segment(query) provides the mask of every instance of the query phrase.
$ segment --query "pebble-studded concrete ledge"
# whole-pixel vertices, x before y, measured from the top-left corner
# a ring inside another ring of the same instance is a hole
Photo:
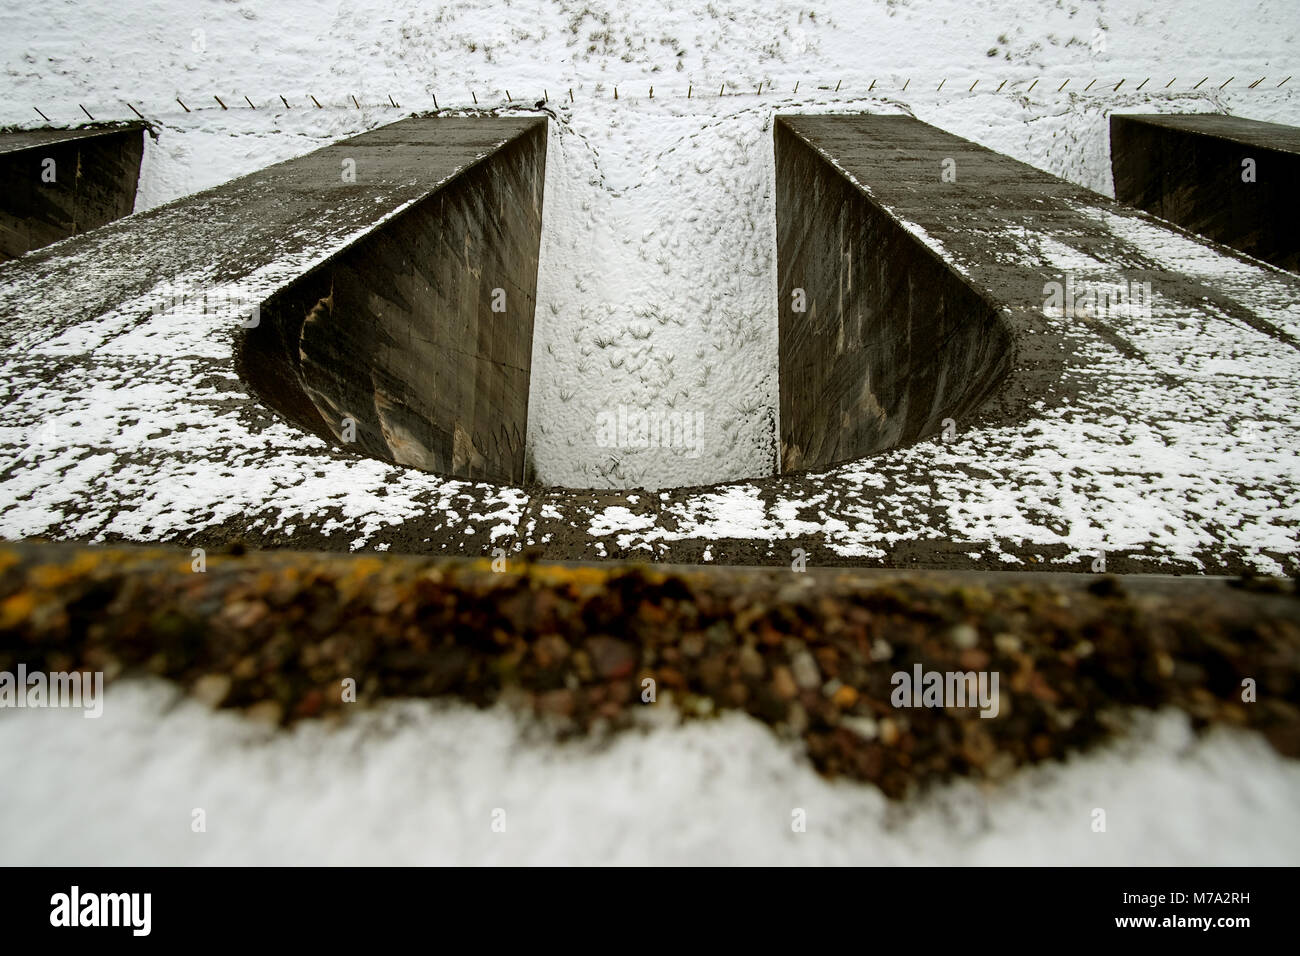
[[[428,196],[471,158],[443,161],[428,140],[388,126],[388,142],[369,148],[350,140],[0,266],[0,456],[0,535],[91,542],[154,542],[213,548],[237,539],[258,547],[385,550],[471,556],[538,554],[557,559],[633,558],[661,562],[1145,571],[1293,573],[1297,554],[1300,279],[1168,227],[1131,209],[906,117],[844,116],[781,122],[915,246],[878,279],[907,288],[909,262],[938,258],[944,281],[963,285],[995,308],[1011,335],[1015,355],[1005,379],[974,415],[955,415],[938,434],[815,473],[665,492],[529,489],[452,480],[357,455],[288,424],[253,397],[232,363],[232,344],[247,310],[362,236],[392,226],[399,210]],[[1150,282],[1149,308],[1102,308],[1097,292]],[[340,159],[358,155],[356,185],[339,186]],[[492,132],[468,150],[484,156],[503,141]],[[180,302],[178,288],[207,295]]]
[[[1023,765],[1060,758],[1124,730],[1130,707],[1182,708],[1199,728],[1220,724],[1258,729],[1281,754],[1300,758],[1300,605],[1290,579],[1193,579],[989,572],[891,572],[657,568],[642,564],[570,567],[517,562],[498,573],[489,562],[401,556],[338,556],[284,552],[224,556],[152,549],[114,549],[30,544],[0,546],[0,701],[16,707],[16,675],[99,672],[107,682],[134,675],[165,675],[211,705],[236,708],[271,724],[316,717],[335,719],[390,699],[455,695],[482,706],[501,702],[540,717],[560,734],[629,728],[650,708],[671,708],[687,718],[706,718],[727,709],[743,711],[802,744],[821,772],[869,781],[896,798],[954,774],[998,781]],[[100,700],[102,720],[113,720],[112,693]]]

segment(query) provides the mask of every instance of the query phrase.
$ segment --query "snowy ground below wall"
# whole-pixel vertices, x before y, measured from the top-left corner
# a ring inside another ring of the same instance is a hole
[[[356,716],[334,730],[312,722],[276,734],[229,713],[213,714],[162,683],[125,683],[109,689],[102,718],[87,721],[78,710],[9,711],[0,719],[0,862],[6,865],[185,864],[775,864],[1292,865],[1300,858],[1300,766],[1276,756],[1260,737],[1221,730],[1196,739],[1179,713],[1140,716],[1132,736],[1064,764],[1042,765],[993,788],[954,783],[906,804],[892,804],[873,788],[819,778],[793,750],[756,721],[736,715],[678,726],[668,716],[605,743],[550,744],[540,728],[505,711],[411,702]],[[804,811],[807,832],[793,832],[796,809]],[[1105,810],[1105,832],[1093,832],[1096,809]],[[205,832],[193,832],[194,810],[202,809]],[[494,819],[505,819],[505,832],[493,832]]]

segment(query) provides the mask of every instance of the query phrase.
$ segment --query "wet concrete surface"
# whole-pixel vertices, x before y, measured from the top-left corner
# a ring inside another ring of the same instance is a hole
[[[947,419],[969,418],[1013,366],[1013,330],[998,312],[999,292],[985,298],[889,214],[888,206],[857,186],[841,169],[864,171],[879,154],[877,130],[885,130],[890,143],[912,122],[905,117],[777,116],[775,126],[781,460],[783,471],[825,467],[933,435]],[[943,204],[953,196],[936,165],[906,179],[925,201]],[[1025,185],[1026,201],[1037,193],[1035,182]]]

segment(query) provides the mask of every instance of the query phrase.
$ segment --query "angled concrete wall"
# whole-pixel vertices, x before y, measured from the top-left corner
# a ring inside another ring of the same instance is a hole
[[[136,122],[69,130],[35,130],[0,133],[0,261],[11,259],[64,238],[101,226],[133,212],[142,155],[145,124]]]
[[[240,346],[240,367],[258,394],[292,421],[332,442],[343,442],[365,455],[446,475],[518,483],[524,480],[525,440],[546,147],[544,119],[433,118],[387,128],[352,141],[355,149],[386,148],[402,151],[433,151],[463,167],[428,195],[264,303],[259,326],[248,331]],[[484,135],[504,138],[504,144],[483,155]]]
[[[979,294],[861,185],[855,174],[901,182],[937,203],[950,201],[954,192],[940,178],[940,158],[927,159],[926,152],[952,153],[954,138],[902,116],[780,116],[775,124],[781,468],[787,471],[831,465],[920,439],[939,430],[945,418],[968,418],[1011,366],[1011,336],[992,301]]]
[[[419,302],[401,244],[362,245],[375,235],[404,235],[403,217],[454,199],[456,178],[493,163],[538,120],[481,118],[454,134],[444,120],[406,120],[0,264],[0,487],[0,536],[95,542],[159,542],[216,552],[236,540],[246,547],[376,551],[523,558],[765,564],[780,571],[838,565],[1131,571],[1300,573],[1300,531],[1289,518],[1300,495],[1300,430],[1294,415],[1300,371],[1300,331],[1291,307],[1300,297],[1300,275],[1263,265],[1134,209],[906,117],[843,118],[840,139],[862,138],[858,153],[817,141],[824,164],[875,204],[888,222],[930,249],[933,266],[898,236],[907,267],[944,284],[945,302],[970,294],[993,309],[1010,339],[1010,368],[968,415],[952,411],[956,429],[829,470],[658,493],[523,488],[457,480],[365,457],[327,428],[299,375],[301,322],[276,321],[273,312],[305,316],[323,300],[360,299],[343,267],[390,248],[396,260],[371,297]],[[316,430],[288,426],[238,373],[232,346],[251,307],[261,304],[263,332],[291,330],[243,356],[263,360],[261,388],[285,382],[275,400]],[[1098,307],[1101,292],[1135,282],[1150,287],[1142,302]],[[933,350],[982,348],[961,334]],[[896,286],[925,296],[921,279]],[[1058,302],[1049,287],[1080,293]],[[351,160],[357,181],[339,178]]]
[[[1300,128],[1216,114],[1162,115],[1112,114],[1110,121],[1111,161],[1116,198],[1182,227],[1285,269],[1300,272],[1300,149]]]

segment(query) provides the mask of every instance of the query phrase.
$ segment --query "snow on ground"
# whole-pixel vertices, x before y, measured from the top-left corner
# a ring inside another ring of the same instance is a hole
[[[1300,765],[1278,758],[1258,735],[1218,730],[1197,740],[1180,714],[1143,715],[1131,736],[1069,761],[1030,769],[998,787],[956,782],[906,804],[891,804],[873,788],[825,780],[764,726],[739,714],[678,726],[661,719],[608,741],[541,746],[536,726],[500,709],[408,702],[357,715],[335,730],[311,721],[277,735],[228,713],[212,713],[160,683],[126,682],[109,688],[100,720],[70,710],[10,711],[0,723],[0,864],[773,864],[1294,865],[1300,858]],[[807,832],[792,831],[797,808],[806,812]],[[1105,810],[1106,832],[1093,832],[1095,809]],[[194,809],[203,809],[206,832],[193,832]],[[492,830],[496,810],[504,810],[505,833]]]
[[[30,7],[10,1],[0,58],[6,72],[0,122],[31,123],[36,105],[57,122],[80,122],[82,104],[97,118],[133,118],[128,102],[162,125],[160,139],[147,150],[139,204],[144,209],[420,109],[531,105],[546,96],[560,120],[552,124],[529,421],[530,452],[541,482],[583,487],[667,487],[764,476],[773,472],[777,398],[774,243],[770,117],[774,111],[900,110],[1092,188],[1109,193],[1108,111],[1226,110],[1261,119],[1300,123],[1293,87],[1277,89],[1300,35],[1300,9],[1291,3],[1203,0],[1157,11],[1142,3],[922,0],[681,4],[553,0],[465,0],[432,8],[415,0],[341,2],[327,13],[306,2],[144,0],[128,5]],[[693,448],[610,448],[599,439],[601,423],[622,409],[685,428]],[[1247,83],[1270,73],[1274,80],[1249,91]]]

